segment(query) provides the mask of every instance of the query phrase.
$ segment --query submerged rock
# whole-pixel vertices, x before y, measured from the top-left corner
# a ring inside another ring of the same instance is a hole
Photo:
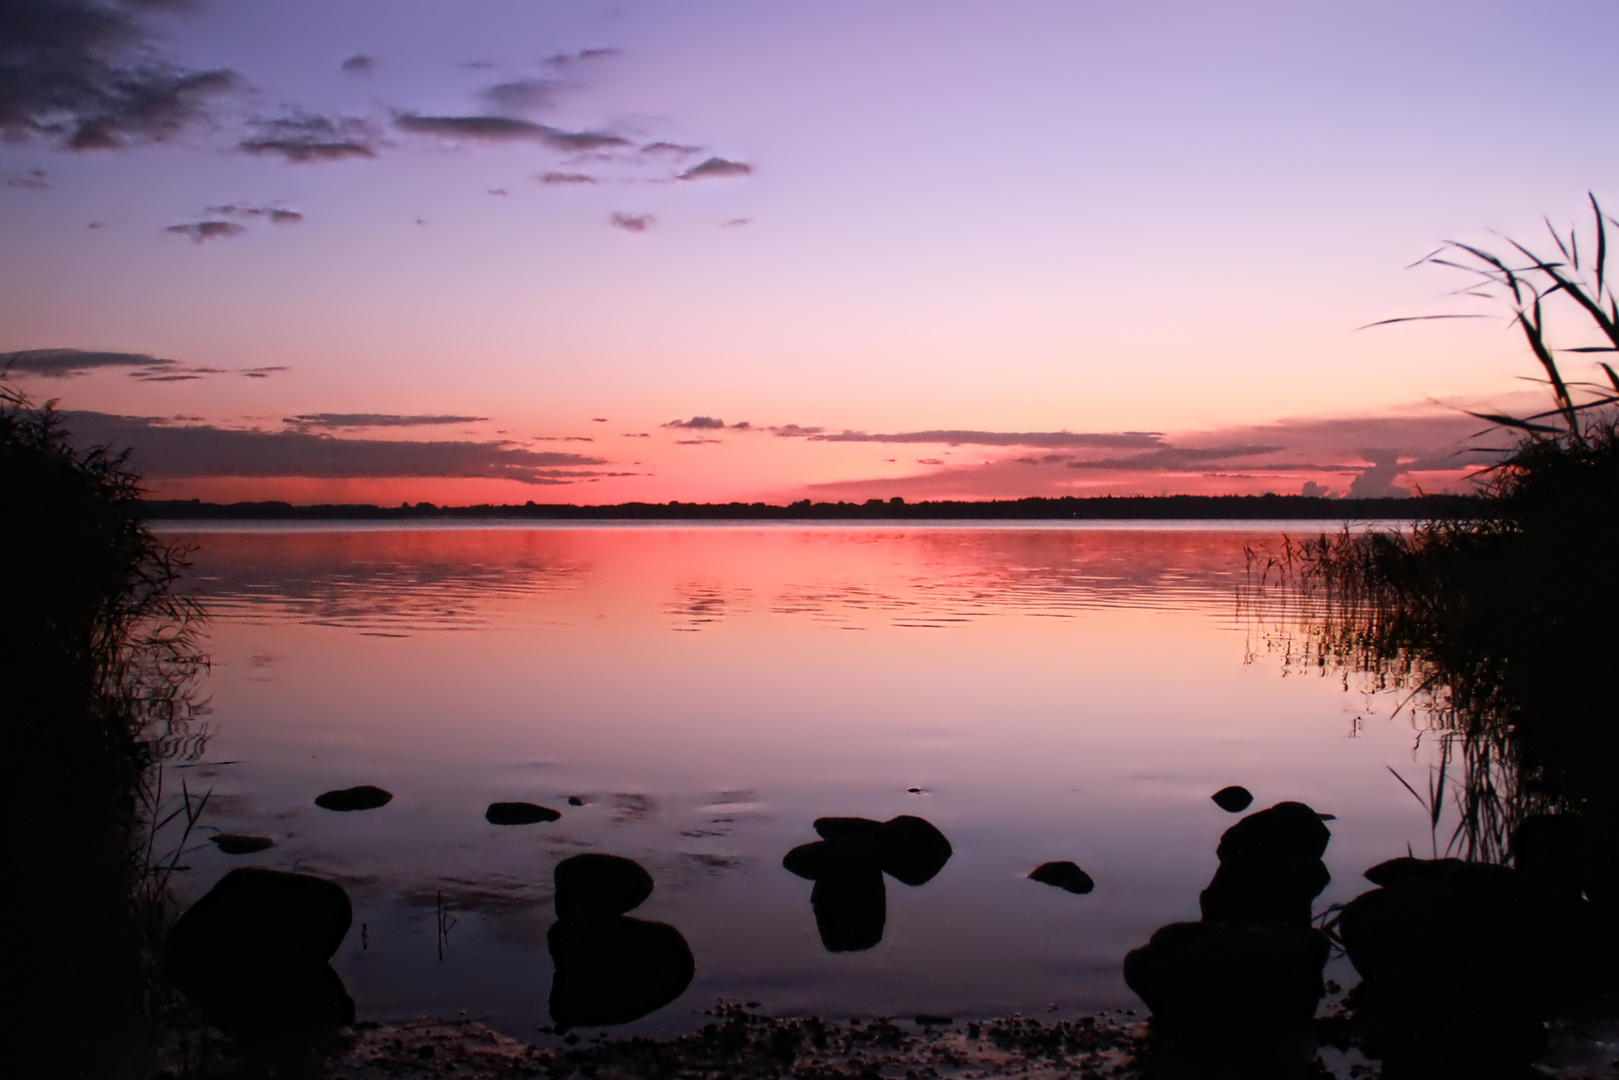
[[[309,876],[265,869],[245,868],[231,871],[177,920],[164,941],[162,973],[226,1033],[254,1042],[301,1038],[314,1030],[353,1022],[354,1005],[329,962],[351,925],[352,909],[345,891],[338,884]]]
[[[555,890],[555,908],[559,919],[606,918],[623,915],[638,906],[650,896],[654,886],[651,876],[637,863],[627,858],[599,853],[583,853],[558,862],[554,872]]]
[[[1239,813],[1249,807],[1253,800],[1253,796],[1245,787],[1235,785],[1222,788],[1210,797],[1220,809],[1233,813]]]
[[[576,795],[572,795],[567,798],[568,805],[575,807],[581,807],[586,805],[586,799]]]
[[[274,842],[271,838],[239,834],[219,833],[209,838],[216,846],[221,853],[229,855],[239,855],[256,853],[274,847]]]
[[[1027,875],[1029,879],[1045,884],[1061,888],[1068,892],[1081,895],[1090,893],[1094,888],[1094,880],[1076,864],[1070,861],[1055,861],[1045,863],[1036,868]]]
[[[496,802],[490,804],[486,811],[486,822],[497,825],[521,825],[552,822],[560,819],[561,815],[559,811],[525,802]]]
[[[348,812],[380,808],[393,800],[393,794],[383,789],[370,785],[363,785],[354,787],[329,791],[316,797],[315,804],[324,809],[333,811]]]

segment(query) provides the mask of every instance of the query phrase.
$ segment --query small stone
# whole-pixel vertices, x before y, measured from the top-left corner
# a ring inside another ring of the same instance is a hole
[[[496,802],[490,804],[486,811],[486,819],[489,823],[502,826],[531,824],[557,821],[561,816],[559,811],[525,802]]]
[[[1044,863],[1029,873],[1026,877],[1041,883],[1057,887],[1074,894],[1081,895],[1090,893],[1094,888],[1094,880],[1073,862],[1064,860]]]
[[[345,812],[374,809],[388,804],[393,798],[393,793],[371,785],[362,785],[354,787],[325,792],[315,798],[315,804],[321,808],[333,811]]]
[[[572,795],[567,798],[568,805],[575,807],[581,807],[586,805],[586,800],[580,796]]]
[[[274,842],[271,838],[238,834],[219,833],[210,838],[222,854],[239,855],[256,853],[274,846]]]
[[[1245,787],[1235,785],[1222,788],[1210,797],[1222,810],[1232,813],[1239,813],[1246,809],[1253,802],[1253,796]]]

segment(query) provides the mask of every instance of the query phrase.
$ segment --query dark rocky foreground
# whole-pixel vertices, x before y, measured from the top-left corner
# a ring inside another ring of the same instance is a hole
[[[1151,1024],[1126,1017],[1086,1017],[1070,1020],[1011,1017],[968,1024],[930,1017],[842,1021],[764,1016],[740,1006],[720,1005],[711,1011],[712,1021],[693,1035],[659,1040],[592,1037],[571,1045],[541,1047],[505,1036],[477,1022],[431,1020],[389,1025],[360,1023],[294,1059],[268,1060],[237,1056],[231,1043],[202,1031],[174,1040],[133,1074],[141,1080],[255,1080],[293,1076],[305,1080],[727,1080],[997,1080],[1016,1077],[1020,1080],[1153,1080],[1143,1060]],[[1550,1052],[1534,1073],[1549,1080],[1595,1080],[1614,1077],[1619,1048],[1619,1023],[1593,1027],[1553,1029]],[[1314,1077],[1354,1080],[1379,1076],[1379,1069],[1358,1056],[1327,1053],[1313,1070]]]

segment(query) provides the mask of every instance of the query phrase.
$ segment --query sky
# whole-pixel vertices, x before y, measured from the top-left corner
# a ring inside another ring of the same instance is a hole
[[[1499,302],[1456,294],[1470,279],[1419,260],[1449,239],[1503,248],[1505,235],[1549,248],[1543,221],[1589,229],[1588,195],[1619,209],[1619,6],[1608,0],[1097,2],[615,0],[12,0],[0,9],[0,353],[11,386],[58,406],[77,439],[131,447],[155,497],[311,502],[574,503],[1264,492],[1367,495],[1458,489],[1500,441],[1464,410],[1539,408],[1534,363]],[[1451,313],[1487,316],[1367,326],[1382,320]],[[1570,377],[1589,377],[1589,357],[1569,356]]]

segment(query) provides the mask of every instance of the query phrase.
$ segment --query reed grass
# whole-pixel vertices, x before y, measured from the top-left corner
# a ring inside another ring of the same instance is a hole
[[[1425,790],[1396,775],[1429,814],[1435,853],[1501,862],[1510,858],[1511,832],[1528,813],[1570,812],[1619,825],[1619,717],[1614,716],[1619,575],[1614,573],[1615,538],[1619,536],[1619,373],[1599,360],[1591,380],[1570,379],[1559,357],[1619,352],[1619,306],[1609,268],[1609,225],[1619,226],[1592,196],[1590,228],[1561,232],[1547,223],[1554,253],[1502,237],[1505,253],[1452,241],[1421,261],[1469,274],[1461,295],[1504,304],[1508,320],[1521,332],[1551,398],[1550,408],[1527,416],[1475,411],[1499,458],[1472,478],[1482,497],[1476,518],[1422,521],[1400,531],[1342,531],[1250,553],[1250,598],[1269,612],[1260,637],[1291,668],[1354,673],[1368,690],[1399,692],[1400,706],[1423,718],[1417,738],[1438,743]],[[1446,808],[1454,808],[1456,823],[1440,845]],[[1374,326],[1433,318],[1476,317],[1444,314],[1381,321]]]

